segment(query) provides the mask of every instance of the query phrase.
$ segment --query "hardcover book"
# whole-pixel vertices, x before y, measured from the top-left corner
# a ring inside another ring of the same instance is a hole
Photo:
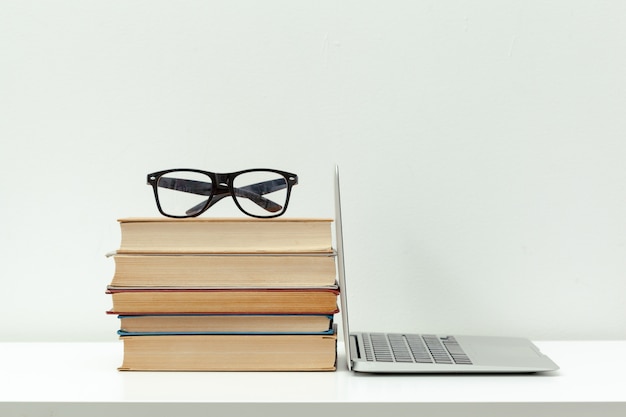
[[[326,335],[198,335],[132,336],[121,337],[124,343],[124,358],[120,370],[129,371],[333,371],[336,366],[336,333]]]
[[[338,288],[255,289],[125,289],[109,287],[108,294],[112,296],[113,307],[110,313],[124,315],[179,313],[264,314],[333,314],[338,311],[337,302]]]
[[[335,284],[336,276],[335,253],[309,253],[291,254],[259,254],[255,255],[243,254],[163,254],[159,255],[149,254],[117,254],[113,256],[115,263],[115,272],[111,285],[118,287],[276,287],[296,287],[331,286]]]
[[[302,334],[327,333],[333,329],[333,315],[278,315],[232,314],[227,315],[219,314],[170,314],[168,315],[149,315],[119,316],[120,322],[120,332],[124,334],[198,334],[221,333],[228,334],[232,333],[275,334],[283,333],[292,334]]]
[[[121,243],[118,253],[288,253],[296,252],[333,253],[332,244],[331,219],[310,218],[302,219],[277,218],[267,219],[243,218],[188,218],[182,219],[160,218],[137,218],[133,219],[120,219],[121,233]]]

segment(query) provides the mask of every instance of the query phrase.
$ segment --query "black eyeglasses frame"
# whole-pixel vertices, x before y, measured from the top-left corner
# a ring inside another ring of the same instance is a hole
[[[196,217],[207,211],[210,207],[225,197],[231,196],[239,210],[250,217],[259,218],[274,218],[283,215],[286,211],[290,198],[292,187],[298,183],[298,175],[280,170],[265,168],[256,168],[227,173],[218,173],[190,168],[174,168],[155,172],[147,175],[147,184],[152,186],[155,200],[159,211],[163,216],[174,218],[187,218]],[[158,188],[160,179],[165,175],[176,171],[189,172],[206,175],[211,179],[211,189],[207,195],[206,183],[185,179],[177,180],[185,183],[182,185],[172,184],[166,188],[208,196],[207,200],[200,204],[188,210],[186,215],[173,215],[164,211],[159,200]],[[287,188],[284,205],[281,206],[261,196],[262,194],[274,191],[271,186],[272,180],[252,185],[262,187],[257,195],[244,190],[236,189],[233,184],[236,177],[242,174],[246,174],[252,172],[269,172],[277,174],[283,177]],[[238,197],[248,198],[270,212],[275,211],[277,212],[266,216],[257,215],[246,211],[238,201]],[[205,186],[203,191],[201,186]]]

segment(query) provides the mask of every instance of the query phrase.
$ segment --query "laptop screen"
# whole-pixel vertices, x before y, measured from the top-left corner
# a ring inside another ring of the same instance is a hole
[[[335,172],[335,182],[334,186],[335,196],[335,219],[337,255],[337,261],[338,277],[340,292],[340,296],[342,323],[342,328],[345,350],[347,365],[349,370],[353,369],[350,355],[351,351],[350,347],[350,343],[348,319],[347,294],[345,278],[345,266],[343,240],[343,233],[340,190],[339,175],[339,169],[336,165]]]

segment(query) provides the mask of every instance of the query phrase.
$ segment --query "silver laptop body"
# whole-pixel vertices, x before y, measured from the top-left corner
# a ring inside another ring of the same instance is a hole
[[[347,293],[345,267],[339,173],[338,166],[335,173],[335,217],[338,273],[344,342],[348,369],[358,372],[383,373],[531,373],[557,370],[559,367],[549,358],[541,353],[531,341],[523,338],[473,336],[428,335],[411,333],[359,332],[350,332],[349,327]]]

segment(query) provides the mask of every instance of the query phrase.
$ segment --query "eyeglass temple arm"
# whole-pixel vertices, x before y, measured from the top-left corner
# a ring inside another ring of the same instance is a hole
[[[264,194],[280,190],[286,187],[288,185],[281,179],[271,180],[245,186],[246,187],[234,188],[235,196],[247,198],[265,210],[271,212],[277,212],[282,210],[282,206],[262,196]],[[230,192],[226,189],[219,189],[213,197],[207,208],[209,208],[224,198],[230,196]],[[199,211],[206,204],[206,200],[186,211],[186,214],[190,215]]]
[[[186,179],[162,177],[158,181],[157,186],[160,187],[170,189],[177,191],[209,196],[212,190],[212,184],[206,182]]]

